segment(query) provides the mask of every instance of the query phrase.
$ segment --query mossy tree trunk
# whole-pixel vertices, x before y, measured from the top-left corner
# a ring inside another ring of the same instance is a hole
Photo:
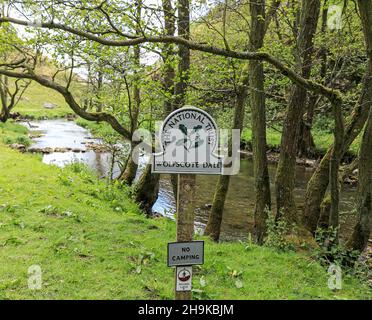
[[[230,180],[230,175],[220,175],[216,186],[211,210],[205,230],[205,235],[208,235],[212,240],[217,241],[219,240],[225,202],[228,191]],[[248,90],[247,85],[244,83],[248,83],[248,76],[241,82],[244,82],[238,89],[236,101],[234,117],[233,124],[233,128],[236,129],[242,130],[244,119],[244,114],[246,101]],[[228,145],[228,148],[231,152],[232,148],[232,140],[230,137]]]
[[[178,58],[179,58],[177,74],[178,76],[178,80],[175,84],[174,89],[174,98],[172,107],[172,111],[182,107],[185,105],[186,99],[187,86],[189,78],[190,60],[190,50],[187,46],[179,45],[178,48]],[[179,35],[186,39],[190,39],[190,26],[189,5],[190,5],[188,0],[178,0],[178,17],[177,21],[178,31]],[[178,176],[174,173],[171,177],[171,181],[173,190],[174,198],[177,199],[177,192]]]
[[[213,241],[219,241],[224,207],[230,181],[230,175],[220,175],[215,189],[214,196],[211,211],[209,215],[208,221],[205,229],[204,234],[209,236]]]
[[[0,121],[4,123],[9,119],[10,115],[10,111],[8,107],[8,77],[4,75],[0,75],[0,100],[1,104],[0,117]],[[3,4],[1,8],[1,12],[4,17],[5,15],[5,4]]]
[[[342,112],[341,105],[337,105],[333,102],[332,106],[334,117],[335,124],[334,129],[334,146],[332,152],[330,164],[330,182],[331,204],[330,209],[329,224],[337,234],[336,239],[335,239],[337,243],[338,239],[339,217],[339,170],[341,159],[343,153],[344,133],[344,125]]]
[[[372,24],[368,22],[365,16],[363,15],[361,20],[362,22],[368,60],[365,74],[363,82],[362,91],[359,99],[355,106],[351,116],[347,123],[344,138],[342,155],[347,151],[352,143],[359,134],[363,128],[367,119],[372,103]],[[329,184],[330,161],[332,154],[333,146],[327,150],[327,152],[309,181],[306,192],[304,209],[302,222],[305,228],[314,233],[315,233],[320,215],[320,207]],[[368,1],[365,5],[369,5]]]
[[[372,228],[372,145],[372,108],[370,108],[367,122],[361,144],[361,147],[359,157],[359,174],[358,197],[358,221],[351,237],[347,244],[348,248],[362,252],[366,248]],[[367,53],[370,60],[372,59],[372,1],[358,0],[359,9],[365,35],[368,36],[367,47]]]
[[[129,111],[131,132],[132,136],[138,127],[138,120],[140,112],[141,103],[140,80],[139,72],[135,72],[133,79],[133,88],[131,93],[127,87],[129,97],[128,98]],[[129,185],[132,185],[135,179],[138,167],[139,158],[139,154],[136,148],[138,142],[131,140],[131,151],[130,155],[125,171],[121,175],[119,179]],[[142,4],[142,0],[138,0],[136,3],[136,19],[137,23],[136,28],[136,33],[139,34],[141,33],[141,25],[140,27],[141,20]],[[140,59],[140,46],[133,46],[133,63],[135,67],[139,69],[141,64]]]
[[[135,152],[135,149],[137,145],[137,142],[131,141],[131,149],[128,161],[124,171],[122,173],[119,178],[119,180],[124,182],[125,184],[132,185],[135,179],[137,172],[138,166],[139,156],[137,152]]]
[[[249,85],[250,102],[252,111],[252,137],[255,189],[256,203],[254,211],[254,231],[255,239],[258,243],[262,242],[265,231],[265,224],[267,216],[267,211],[271,206],[269,177],[268,172],[266,152],[266,119],[263,66],[262,62],[253,60],[249,62],[247,70],[243,70],[239,85],[238,84],[236,103],[233,124],[233,128],[242,131],[244,122],[245,105],[247,98]],[[271,21],[280,5],[280,1],[274,1],[266,14],[264,0],[259,0],[254,2],[250,2],[251,20],[250,43],[250,49],[255,52],[262,47],[264,38]],[[212,206],[205,232],[213,241],[218,241],[220,236],[223,213],[225,203],[230,181],[230,176],[220,176],[216,185]],[[229,150],[232,151],[232,142],[230,139],[229,144]]]
[[[362,140],[360,152],[359,179],[357,200],[358,206],[357,208],[358,212],[358,220],[351,237],[347,244],[348,247],[354,250],[361,252],[366,248],[372,228],[372,150],[372,109],[371,107],[368,120]]]
[[[306,113],[300,125],[300,133],[298,143],[298,153],[300,157],[310,157],[314,155],[315,145],[313,137],[311,132],[313,121],[315,108],[319,101],[319,96],[315,94],[309,94],[306,104]],[[326,44],[323,42],[319,51],[320,67],[320,80],[325,84],[326,80],[327,64],[327,51]],[[327,28],[328,12],[328,0],[323,0],[321,24],[321,34],[325,33]]]
[[[252,126],[253,171],[254,169],[255,191],[254,226],[254,237],[256,242],[262,244],[266,229],[267,210],[271,210],[271,203],[270,184],[267,161],[266,148],[266,111],[264,87],[264,71],[262,62],[253,60],[249,62],[249,82],[250,86],[249,95],[249,99],[251,108]],[[251,24],[250,43],[251,50],[254,52],[262,48],[265,35],[266,20],[265,13],[265,0],[250,1]]]
[[[10,116],[10,112],[8,107],[7,96],[8,98],[7,91],[7,83],[6,85],[7,77],[5,76],[0,76],[0,100],[1,104],[0,117],[0,121],[4,123],[8,120]]]
[[[276,175],[276,200],[277,210],[276,217],[279,218],[283,215],[286,220],[290,222],[297,222],[297,215],[293,192],[294,190],[295,172],[296,158],[298,150],[298,141],[300,125],[303,116],[304,110],[303,106],[306,100],[306,89],[297,85],[293,87],[284,122],[282,136],[280,152],[280,157]],[[320,0],[302,0],[301,5],[301,13],[299,31],[297,40],[298,54],[298,68],[301,74],[305,78],[309,78],[312,65],[313,41],[316,30],[320,9]]]
[[[154,205],[158,197],[159,187],[159,180],[160,176],[159,174],[155,174],[151,172],[151,160],[146,166],[144,170],[134,188],[134,192],[133,193],[135,201],[139,204],[140,208],[146,212],[149,216],[151,214],[153,205]]]

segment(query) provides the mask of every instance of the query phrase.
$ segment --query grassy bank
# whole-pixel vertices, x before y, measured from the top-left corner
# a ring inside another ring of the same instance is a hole
[[[73,115],[74,113],[69,107],[65,101],[61,94],[51,89],[48,89],[35,82],[32,82],[13,111],[14,112],[18,112],[24,117],[31,119],[43,119],[47,118],[49,119],[60,118],[65,117],[69,115]],[[45,108],[45,104],[53,104],[55,108],[51,109]]]
[[[76,122],[79,125],[88,129],[95,135],[100,137],[111,136],[119,136],[108,124],[104,123],[99,123],[93,122],[78,118]],[[327,150],[333,143],[333,135],[332,133],[313,130],[313,136],[316,147],[316,154],[324,154]],[[281,141],[281,132],[268,127],[267,132],[267,140],[268,148],[275,150],[279,150]],[[242,134],[241,140],[243,144],[250,145],[252,140],[252,132],[250,128],[245,128]],[[350,153],[353,155],[357,155],[359,151],[360,143],[360,137],[358,137],[350,147]]]
[[[7,121],[9,122],[3,123],[0,122],[0,142],[9,145],[16,143],[18,144],[22,144],[28,147],[31,143],[31,141],[28,137],[28,130],[26,127],[19,125],[15,124],[12,120]]]
[[[61,95],[53,90],[45,88],[33,81],[14,110],[14,112],[20,112],[22,116],[31,119],[50,119],[66,117],[70,115],[74,115],[74,112],[70,109]],[[333,142],[333,135],[331,132],[314,129],[312,132],[318,153],[324,153]],[[77,119],[78,124],[88,128],[98,135],[100,134],[104,136],[108,135],[117,134],[106,124],[98,124],[79,118]],[[276,149],[280,148],[281,132],[272,128],[267,128],[267,141],[269,148]],[[245,128],[242,134],[242,142],[250,145],[252,138],[252,132],[250,128]],[[355,155],[358,153],[360,144],[360,137],[350,146],[350,152]],[[82,89],[79,84],[74,84],[75,91],[78,92]],[[52,109],[48,109],[43,106],[46,104],[52,104],[56,106]]]
[[[327,131],[321,131],[312,129],[312,132],[317,153],[322,154],[326,152],[328,148],[332,145],[334,139],[333,134]],[[277,149],[280,147],[281,137],[281,132],[277,130],[271,128],[267,128],[267,144],[269,148]],[[252,130],[249,128],[245,128],[242,134],[242,139],[241,137],[243,143],[250,144],[252,140]],[[354,155],[358,154],[360,146],[360,137],[358,137],[353,143],[350,148],[350,152]]]
[[[127,189],[116,186],[109,187],[79,164],[63,169],[41,163],[40,157],[13,151],[0,142],[0,298],[5,299],[164,299],[171,299],[173,295],[173,270],[166,266],[166,244],[175,238],[175,222],[163,218],[151,219],[145,217],[131,200]],[[328,275],[325,269],[302,253],[288,252],[279,252],[274,249],[239,243],[226,243],[216,244],[205,238],[205,265],[197,269],[194,278],[195,298],[226,299],[317,299],[371,298],[371,291],[357,279],[344,275],[342,290],[334,291],[327,288]],[[42,271],[43,289],[34,291],[27,288],[28,268],[33,265],[39,265]],[[14,124],[0,131],[0,141],[3,136],[20,127]]]

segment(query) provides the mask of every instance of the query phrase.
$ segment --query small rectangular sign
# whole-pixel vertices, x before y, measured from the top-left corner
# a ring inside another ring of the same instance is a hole
[[[191,291],[192,287],[192,266],[180,266],[176,267],[176,291]]]
[[[175,266],[182,266],[197,265],[204,264],[204,241],[193,241],[189,242],[180,242],[168,243],[168,267]]]

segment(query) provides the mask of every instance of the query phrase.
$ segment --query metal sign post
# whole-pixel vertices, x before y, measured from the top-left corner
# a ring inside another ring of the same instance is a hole
[[[218,143],[218,131],[216,123],[210,115],[201,109],[185,106],[169,114],[162,125],[160,132],[160,138],[161,152],[153,155],[152,168],[152,173],[163,173],[178,174],[177,189],[177,243],[168,244],[168,266],[175,266],[175,300],[191,300],[191,296],[192,265],[204,263],[204,243],[200,247],[200,242],[192,241],[194,232],[194,205],[196,182],[195,174],[222,174],[222,159],[216,154]]]

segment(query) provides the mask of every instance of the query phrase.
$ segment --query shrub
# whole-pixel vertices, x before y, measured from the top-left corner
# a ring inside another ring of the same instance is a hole
[[[268,217],[266,221],[267,229],[267,235],[264,244],[269,247],[272,247],[281,251],[287,251],[292,249],[292,245],[288,242],[286,237],[288,233],[289,233],[291,229],[288,223],[283,219],[276,219],[274,215],[271,211],[268,211]]]
[[[23,136],[24,135],[20,136],[17,136],[16,139],[16,143],[24,145],[27,147],[31,145],[31,141],[27,136]]]

